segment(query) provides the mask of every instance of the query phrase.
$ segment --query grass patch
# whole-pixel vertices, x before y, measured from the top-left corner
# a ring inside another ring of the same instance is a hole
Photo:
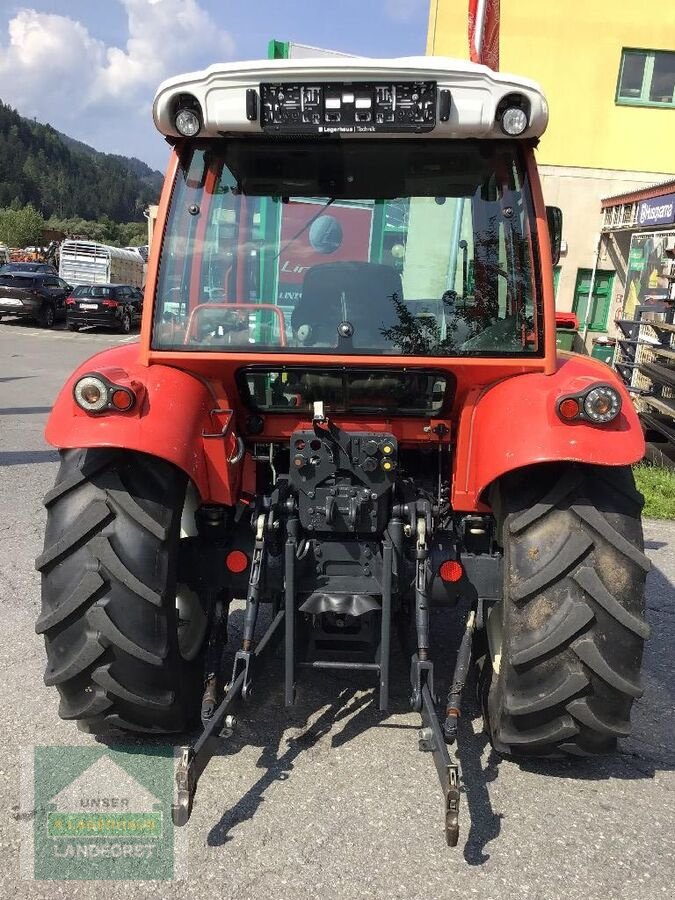
[[[641,463],[633,467],[636,484],[645,497],[645,504],[643,515],[648,518],[675,519],[675,470],[644,463]]]

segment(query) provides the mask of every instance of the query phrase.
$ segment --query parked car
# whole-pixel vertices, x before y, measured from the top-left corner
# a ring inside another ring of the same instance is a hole
[[[0,275],[15,272],[40,273],[58,275],[58,270],[52,265],[47,263],[31,262],[8,262],[0,267]]]
[[[78,331],[82,326],[93,325],[114,328],[128,334],[139,322],[142,309],[142,297],[137,288],[126,284],[89,284],[77,286],[66,300],[66,316],[67,328],[72,331]]]
[[[43,327],[51,328],[56,320],[65,316],[65,302],[72,290],[72,286],[58,276],[42,272],[33,273],[22,271],[0,271],[0,318],[5,315],[31,317],[38,320]]]

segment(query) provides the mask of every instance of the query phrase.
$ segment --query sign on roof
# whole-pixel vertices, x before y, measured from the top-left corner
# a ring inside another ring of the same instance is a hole
[[[637,222],[642,227],[658,226],[675,223],[675,193],[670,193],[659,197],[641,201],[638,206]]]

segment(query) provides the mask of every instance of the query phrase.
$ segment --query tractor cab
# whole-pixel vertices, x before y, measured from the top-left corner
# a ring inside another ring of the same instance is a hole
[[[149,359],[167,359],[167,354],[246,355],[282,362],[321,356],[329,366],[351,357],[362,363],[400,365],[401,357],[431,360],[498,358],[542,370],[546,356],[545,299],[550,283],[550,251],[531,152],[547,121],[546,102],[535,84],[455,61],[415,59],[252,64],[213,67],[204,73],[171,80],[160,88],[154,105],[156,125],[176,147],[173,188],[161,225],[163,234],[154,284],[154,313],[147,332]]]

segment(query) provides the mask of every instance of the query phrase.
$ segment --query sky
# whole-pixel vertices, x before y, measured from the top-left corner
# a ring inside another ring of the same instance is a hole
[[[0,0],[0,99],[27,117],[46,123],[102,151],[137,157],[163,171],[169,150],[152,123],[151,107],[155,91],[162,79],[222,62],[266,57],[268,40],[292,41],[354,54],[385,57],[424,54],[429,0],[27,0],[26,4]]]

